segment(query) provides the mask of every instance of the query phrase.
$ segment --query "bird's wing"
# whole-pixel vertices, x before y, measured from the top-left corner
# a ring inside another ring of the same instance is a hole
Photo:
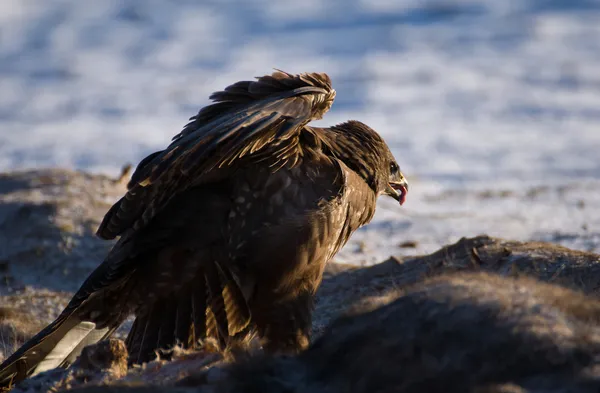
[[[300,155],[299,136],[305,125],[313,119],[320,119],[330,108],[335,96],[329,77],[325,74],[309,73],[294,75],[279,71],[271,75],[260,77],[255,81],[240,81],[210,96],[214,103],[202,109],[173,140],[166,149],[146,157],[136,169],[128,186],[128,193],[108,211],[96,234],[105,239],[112,239],[132,227],[136,229],[146,224],[171,197],[193,184],[208,182],[222,175],[218,168],[227,168],[244,158],[246,165],[258,160],[268,160],[269,164],[276,168],[291,162],[295,163]]]
[[[200,320],[207,308],[219,311],[216,296],[205,298],[206,288],[204,282],[209,280],[219,287],[220,293],[232,293],[225,305],[236,309],[236,328],[241,329],[248,319],[243,298],[235,292],[237,288],[229,281],[220,277],[214,278],[202,267],[213,260],[210,252],[212,245],[218,242],[229,210],[229,203],[226,197],[227,188],[215,186],[191,189],[179,195],[153,220],[152,224],[133,234],[121,237],[101,265],[96,268],[84,282],[59,317],[0,364],[0,390],[11,383],[14,377],[21,379],[30,374],[71,363],[83,347],[109,336],[140,301],[153,306],[156,312],[141,338],[154,334],[155,341],[147,343],[151,355],[156,348],[167,347],[178,339],[185,342],[188,338],[189,326],[193,322],[196,328],[194,334],[207,336],[206,321]],[[194,255],[187,255],[185,251],[193,246],[196,251]]]

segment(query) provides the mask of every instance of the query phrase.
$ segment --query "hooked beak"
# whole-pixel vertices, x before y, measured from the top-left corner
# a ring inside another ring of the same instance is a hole
[[[403,174],[399,172],[399,174],[395,177],[398,179],[393,179],[389,181],[385,191],[386,195],[390,196],[398,201],[402,206],[405,202],[408,191],[408,184],[406,179]]]

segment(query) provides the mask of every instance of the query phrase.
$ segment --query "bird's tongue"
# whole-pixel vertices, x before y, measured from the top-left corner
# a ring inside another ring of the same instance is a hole
[[[405,203],[408,191],[406,187],[404,186],[400,186],[396,189],[399,191],[400,191],[400,205],[402,205]]]

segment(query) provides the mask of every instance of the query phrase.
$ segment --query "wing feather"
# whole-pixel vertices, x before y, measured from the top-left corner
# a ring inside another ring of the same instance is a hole
[[[142,228],[174,196],[193,184],[198,184],[215,175],[214,169],[232,166],[242,158],[248,163],[266,161],[274,171],[288,164],[296,164],[302,152],[299,135],[311,120],[320,119],[329,109],[335,97],[330,78],[324,73],[309,73],[294,75],[277,70],[273,74],[261,77],[254,81],[239,81],[209,96],[215,102],[201,109],[172,141],[168,147],[145,158],[137,167],[128,186],[128,193],[106,215],[97,232],[103,239],[112,239],[130,228]]]

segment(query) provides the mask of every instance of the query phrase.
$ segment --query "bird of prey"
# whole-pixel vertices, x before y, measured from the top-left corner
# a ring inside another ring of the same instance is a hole
[[[336,94],[326,73],[289,74],[280,70],[252,81],[241,81],[211,95],[213,103],[201,109],[165,149],[149,155],[139,163],[128,185],[128,191],[106,214],[96,234],[103,239],[119,238],[101,265],[92,272],[57,319],[21,347],[0,366],[0,385],[73,362],[83,347],[110,336],[131,313],[136,317],[126,341],[132,365],[153,359],[157,349],[170,347],[177,343],[187,347],[195,345],[199,339],[212,337],[223,347],[242,334],[257,334],[265,351],[272,353],[294,353],[308,346],[314,295],[322,279],[324,266],[347,241],[353,232],[373,218],[377,196],[387,194],[403,204],[409,187],[385,141],[372,129],[359,121],[348,121],[325,129],[308,125],[311,120],[320,119],[330,108]]]

